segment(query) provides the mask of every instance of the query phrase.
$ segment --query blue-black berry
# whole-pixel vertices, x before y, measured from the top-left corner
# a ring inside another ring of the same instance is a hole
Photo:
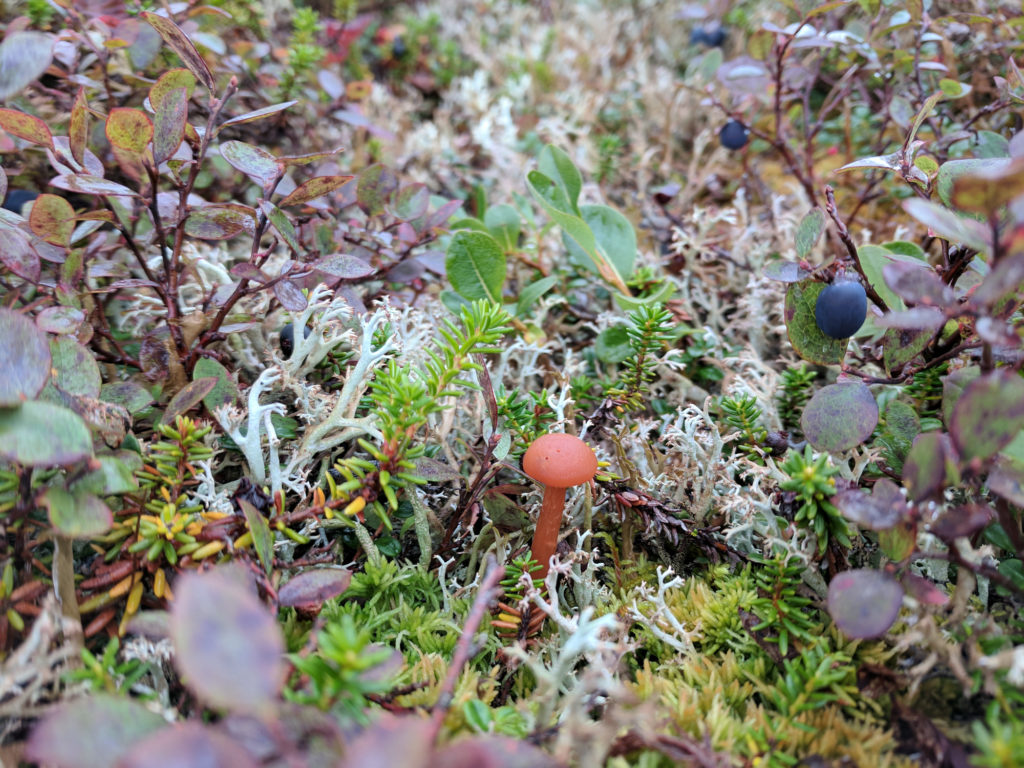
[[[720,142],[723,147],[732,150],[738,150],[745,146],[748,140],[749,131],[745,125],[739,121],[734,119],[728,121],[721,129],[719,135]]]
[[[865,322],[867,311],[867,301],[865,289],[860,283],[853,280],[845,280],[826,286],[820,293],[815,305],[815,319],[820,332],[834,339],[847,339],[854,335]]]
[[[33,201],[38,197],[38,193],[26,190],[17,189],[13,189],[8,192],[2,206],[3,208],[21,215],[24,204]]]
[[[281,329],[279,340],[282,353],[286,359],[291,357],[294,346],[294,327],[292,323],[289,323]],[[311,327],[305,325],[304,332],[304,337],[308,338],[312,331]]]
[[[711,47],[719,47],[723,45],[726,37],[724,27],[718,26],[709,30],[704,27],[697,27],[692,30],[690,40],[691,44],[702,44]]]

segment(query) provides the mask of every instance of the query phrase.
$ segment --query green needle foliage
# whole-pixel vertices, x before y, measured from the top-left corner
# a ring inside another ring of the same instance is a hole
[[[798,594],[798,589],[802,582],[801,575],[806,565],[798,560],[777,556],[771,560],[752,559],[764,566],[753,571],[759,597],[751,604],[752,611],[763,621],[751,629],[755,631],[766,630],[772,634],[766,639],[778,644],[780,654],[784,657],[788,655],[793,639],[808,642],[814,640],[817,623],[809,609],[813,602],[810,598]]]
[[[796,502],[799,506],[794,517],[794,522],[803,529],[811,531],[817,537],[819,553],[823,553],[831,540],[845,547],[850,547],[850,529],[839,511],[829,500],[835,493],[834,476],[839,470],[829,464],[828,453],[821,453],[816,458],[809,444],[802,453],[792,451],[780,467],[790,478],[780,483],[780,489],[796,493]]]
[[[644,407],[648,385],[655,377],[655,369],[660,359],[659,351],[673,339],[673,324],[671,314],[661,305],[643,305],[629,315],[630,325],[627,332],[630,346],[634,353],[623,365],[624,369],[615,384],[606,391],[606,395],[624,412],[637,411]]]

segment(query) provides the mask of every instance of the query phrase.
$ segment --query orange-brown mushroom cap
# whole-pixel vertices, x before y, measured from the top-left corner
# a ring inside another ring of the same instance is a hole
[[[532,443],[523,456],[523,471],[530,477],[540,483],[553,488],[568,488],[590,481],[596,473],[598,468],[597,458],[590,446],[578,437],[562,433],[550,433],[541,436]]]

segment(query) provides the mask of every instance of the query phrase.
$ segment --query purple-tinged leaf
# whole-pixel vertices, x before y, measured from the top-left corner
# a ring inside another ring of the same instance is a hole
[[[94,398],[98,396],[102,385],[102,378],[98,363],[90,350],[78,342],[75,338],[68,336],[60,336],[50,341],[51,361],[51,383],[66,394]]]
[[[964,218],[934,202],[915,198],[904,201],[903,206],[906,212],[923,224],[936,235],[955,243],[959,242],[982,253],[987,253],[991,251],[990,235],[979,222]]]
[[[278,300],[285,309],[291,312],[300,312],[306,309],[307,303],[307,299],[299,286],[289,280],[285,279],[274,283],[272,290]]]
[[[62,197],[56,195],[43,193],[34,202],[29,217],[29,226],[35,234],[46,242],[61,247],[68,247],[75,225],[75,212],[71,205]]]
[[[945,315],[940,308],[921,306],[906,310],[886,313],[882,317],[874,319],[878,327],[915,331],[917,330],[929,332],[933,334],[943,326],[946,320]]]
[[[920,355],[935,335],[934,331],[927,329],[919,330],[897,329],[893,328],[886,331],[882,339],[883,355],[883,364],[888,375],[895,376],[902,371],[905,366]]]
[[[65,190],[88,195],[109,196],[122,196],[137,197],[137,193],[125,186],[99,177],[87,174],[70,174],[56,177],[50,180],[50,185]]]
[[[223,766],[233,768],[258,768],[260,764],[239,742],[211,727],[193,721],[173,724],[135,743],[117,762],[117,768],[191,768],[199,766]]]
[[[326,195],[341,187],[355,177],[348,175],[336,175],[315,177],[306,181],[280,201],[279,206],[284,207],[305,203]]]
[[[971,536],[986,527],[995,517],[994,511],[987,505],[973,503],[946,510],[929,528],[930,532],[945,542],[951,543],[958,538]]]
[[[0,312],[0,369],[5,373],[0,378],[0,407],[17,406],[36,397],[49,379],[52,359],[49,342],[45,334],[29,318],[4,307]]]
[[[903,482],[908,491],[908,496],[914,503],[937,496],[948,483],[955,483],[958,479],[956,464],[956,451],[948,435],[937,432],[927,432],[919,435],[914,441],[904,463]]]
[[[941,410],[943,423],[949,428],[951,422],[953,409],[960,398],[965,387],[972,381],[978,378],[981,373],[980,368],[975,364],[954,370],[942,378],[942,406]]]
[[[157,381],[166,379],[169,374],[170,356],[165,337],[153,332],[145,336],[140,344],[139,361],[142,372],[149,381]]]
[[[0,112],[0,128],[12,135],[32,143],[44,146],[50,149],[54,149],[53,137],[47,125],[43,120],[16,110],[3,108]]]
[[[159,166],[174,155],[184,138],[188,112],[188,96],[185,88],[177,88],[168,92],[156,109],[153,127],[153,154],[154,162]]]
[[[278,161],[282,163],[286,166],[303,166],[324,160],[344,151],[344,148],[340,147],[334,150],[300,155],[288,155],[279,157]]]
[[[168,46],[178,54],[184,64],[188,68],[198,81],[203,83],[212,93],[215,89],[215,83],[212,75],[206,63],[189,38],[169,19],[151,12],[144,12],[140,15],[158,32]]]
[[[172,424],[177,416],[185,414],[200,403],[214,388],[218,382],[217,377],[207,377],[194,380],[181,389],[171,400],[168,404],[161,419],[162,424]]]
[[[506,736],[492,735],[484,735],[461,739],[439,749],[435,754],[428,768],[467,768],[471,766],[475,768],[559,768],[562,763],[540,748],[526,741]]]
[[[124,696],[94,694],[65,703],[49,713],[34,728],[27,744],[26,757],[34,762],[58,768],[108,768],[115,765],[131,746],[168,725],[163,717],[147,708],[139,702]]]
[[[219,126],[218,131],[228,126],[237,125],[254,122],[259,120],[282,112],[288,109],[298,102],[293,100],[266,107],[237,116],[227,120]]]
[[[879,413],[877,404],[868,387],[859,382],[841,382],[824,387],[815,394],[805,407],[801,420],[801,426],[807,440],[815,449],[836,453],[848,450],[861,444],[869,438],[878,422]]]
[[[17,229],[4,226],[0,226],[0,262],[17,276],[36,284],[40,276],[40,262],[39,255],[33,247],[27,236]]]
[[[902,604],[903,589],[897,581],[887,573],[866,569],[856,569],[841,573],[833,578],[828,591],[828,610],[834,622],[847,636],[856,639],[871,639],[883,636],[897,619]]]
[[[348,569],[335,567],[308,569],[293,577],[278,590],[279,603],[283,606],[300,607],[314,606],[319,607],[325,602],[343,593],[351,583],[352,573]]]
[[[265,190],[269,189],[282,173],[282,169],[275,157],[261,148],[239,141],[230,140],[220,143],[220,151],[223,158],[236,169],[243,173]]]
[[[848,490],[836,495],[831,501],[846,518],[862,528],[879,531],[891,528],[907,519],[910,509],[899,488],[890,480],[884,478],[876,482],[870,494],[857,489]]]
[[[1011,442],[1024,426],[1024,381],[1018,373],[1005,369],[998,369],[972,381],[965,386],[952,411],[950,425],[950,435],[964,463],[979,462],[989,458]]]
[[[50,522],[54,529],[62,535],[75,539],[86,539],[104,535],[111,527],[113,520],[112,512],[102,500],[90,493],[70,493],[63,488],[54,486],[49,488],[39,497],[38,502],[47,509]]]
[[[154,402],[149,392],[137,382],[129,380],[105,384],[101,389],[101,397],[103,401],[122,406],[130,413],[136,413]]]
[[[354,279],[366,277],[375,273],[376,269],[359,258],[346,254],[332,254],[324,257],[310,265],[320,271],[335,277]]]
[[[914,573],[907,571],[901,577],[902,586],[908,595],[923,605],[945,606],[949,601],[949,596],[931,581]]]
[[[940,307],[952,304],[955,299],[954,291],[943,282],[931,267],[926,264],[915,265],[904,262],[894,262],[883,267],[883,277],[893,292],[910,304],[921,304]]]
[[[175,651],[174,660],[187,686],[212,707],[267,717],[273,713],[284,678],[284,641],[276,620],[248,586],[246,575],[220,568],[200,574],[184,572],[175,583],[176,596],[171,609],[171,633]]]
[[[666,205],[679,194],[682,189],[681,185],[675,182],[671,182],[662,185],[651,190],[652,197],[657,204],[662,206]]]
[[[0,458],[31,467],[67,466],[92,456],[92,439],[87,426],[79,415],[66,408],[43,401],[30,400],[15,408],[0,409]]]
[[[953,206],[960,211],[988,216],[997,214],[1001,208],[1024,193],[1024,158],[1009,159],[1001,158],[988,158],[986,166],[971,173],[960,175],[953,181],[951,199]]]
[[[1024,251],[1009,254],[998,263],[975,290],[971,299],[972,304],[994,310],[1001,308],[1002,303],[1014,297],[1019,293],[1021,284],[1024,283]]]
[[[423,230],[429,230],[444,227],[452,216],[464,203],[460,200],[450,200],[443,204],[435,211],[428,215],[424,224]]]
[[[69,149],[73,159],[82,167],[85,161],[85,153],[88,141],[89,127],[89,112],[84,86],[78,89],[73,103],[69,121],[68,131]]]
[[[996,466],[988,473],[987,482],[989,490],[1017,507],[1024,507],[1024,464],[1005,455],[997,457]]]
[[[230,274],[235,277],[250,280],[262,284],[269,282],[270,277],[256,266],[248,262],[242,262],[231,267]]]
[[[364,170],[359,176],[356,189],[357,202],[361,210],[368,216],[375,216],[384,213],[389,196],[398,188],[398,181],[394,173],[381,164],[375,164]]]
[[[154,83],[149,92],[149,102],[155,113],[159,111],[164,100],[172,92],[184,87],[188,100],[192,97],[196,84],[195,76],[189,70],[182,68],[176,68],[167,71]]]
[[[53,35],[31,30],[22,30],[12,31],[9,26],[9,32],[0,45],[0,100],[5,101],[18,93],[41,76],[51,64],[56,39]]]

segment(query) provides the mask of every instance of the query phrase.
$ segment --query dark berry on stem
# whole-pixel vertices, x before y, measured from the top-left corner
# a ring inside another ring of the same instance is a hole
[[[854,335],[865,321],[867,312],[867,301],[865,289],[858,281],[846,280],[826,286],[819,295],[815,307],[815,319],[820,332],[834,339],[846,339]]]
[[[289,323],[281,329],[280,336],[280,344],[281,350],[285,358],[290,358],[292,354],[294,345],[294,327],[292,323]],[[304,337],[308,338],[312,330],[309,326],[305,326],[304,331]]]
[[[732,150],[738,150],[745,146],[748,140],[749,131],[745,125],[739,121],[734,119],[728,121],[721,129],[719,135],[720,142],[723,147]]]

